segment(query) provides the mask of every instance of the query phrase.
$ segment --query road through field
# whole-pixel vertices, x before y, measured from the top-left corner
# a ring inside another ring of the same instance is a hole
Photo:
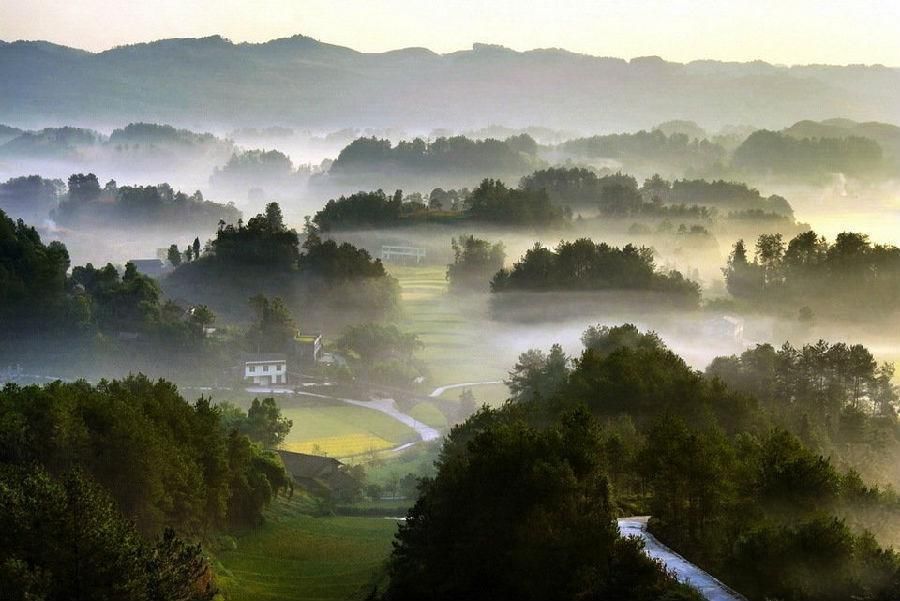
[[[704,598],[710,601],[747,601],[744,597],[729,588],[718,580],[661,543],[651,534],[647,530],[648,517],[630,517],[618,519],[618,524],[622,537],[636,536],[645,542],[645,553],[652,558],[660,561],[665,567],[673,573],[678,580],[698,590]]]

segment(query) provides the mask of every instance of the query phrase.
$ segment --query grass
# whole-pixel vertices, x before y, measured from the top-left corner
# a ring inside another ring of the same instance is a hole
[[[414,406],[408,413],[413,418],[429,426],[439,429],[446,428],[448,424],[446,416],[442,413],[434,403],[428,402],[423,402]]]
[[[473,295],[458,299],[447,294],[446,268],[442,266],[408,266],[391,264],[386,267],[401,285],[401,301],[403,313],[401,322],[404,330],[417,334],[425,345],[421,357],[429,367],[434,385],[468,381],[497,380],[505,376],[507,367],[484,343],[486,316],[486,298],[482,295]],[[459,391],[449,398],[458,398]]]
[[[282,415],[293,421],[293,426],[282,447],[291,451],[322,454],[340,458],[394,447],[417,438],[412,429],[388,416],[373,410],[348,405],[310,404],[297,404],[293,401],[282,401]]]
[[[391,544],[398,522],[382,518],[344,517],[313,517],[302,513],[306,508],[302,499],[287,499],[281,498],[268,510],[266,524],[237,537],[233,549],[221,550],[215,553],[217,579],[227,599],[235,601],[253,600],[320,601],[339,600],[360,596],[378,575],[391,550]]]

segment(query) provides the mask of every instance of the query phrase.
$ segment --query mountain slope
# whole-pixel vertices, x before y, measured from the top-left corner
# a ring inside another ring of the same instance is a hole
[[[876,66],[822,66],[780,67],[761,62],[739,63],[701,61],[681,65],[650,56],[626,61],[549,49],[520,52],[478,43],[470,50],[441,55],[417,47],[372,55],[298,36],[257,44],[237,44],[217,36],[200,39],[168,39],[92,53],[41,42],[0,43],[0,79],[14,84],[0,87],[0,122],[29,127],[65,122],[96,126],[142,120],[197,126],[265,126],[275,124],[312,127],[393,126],[412,128],[483,126],[492,123],[600,130],[636,129],[673,118],[694,120],[706,128],[741,122],[780,128],[801,119],[825,119],[837,114],[858,120],[900,121],[900,70]]]

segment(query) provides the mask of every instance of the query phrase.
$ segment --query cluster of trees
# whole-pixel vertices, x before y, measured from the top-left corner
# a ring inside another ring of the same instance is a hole
[[[390,582],[382,598],[389,601],[471,599],[480,600],[503,599],[543,600],[550,599],[632,599],[638,601],[661,599],[695,600],[701,597],[676,581],[642,552],[641,542],[620,537],[614,520],[615,508],[605,466],[608,459],[598,422],[584,411],[565,412],[548,427],[538,426],[521,411],[510,408],[500,411],[484,409],[450,434],[436,464],[438,474],[421,482],[419,499],[400,526],[389,566]]]
[[[173,189],[168,183],[152,186],[118,187],[115,181],[111,180],[101,187],[96,174],[72,174],[68,180],[68,192],[52,215],[59,223],[70,224],[83,222],[110,221],[125,225],[168,224],[211,225],[220,220],[235,220],[240,218],[240,212],[231,204],[220,204],[205,200],[199,190],[191,195]]]
[[[423,344],[416,334],[402,332],[395,324],[365,323],[346,327],[335,342],[335,347],[346,357],[350,371],[349,375],[363,383],[375,383],[406,387],[410,386],[416,379],[425,374],[424,364],[415,354],[423,348]]]
[[[555,346],[548,354],[533,351],[523,356],[509,377],[513,398],[503,409],[484,409],[452,432],[437,464],[437,474],[420,485],[421,496],[402,527],[391,561],[391,580],[385,599],[504,598],[659,598],[667,589],[671,598],[679,598],[664,577],[640,561],[634,542],[616,540],[613,518],[617,511],[652,514],[650,529],[660,538],[754,601],[773,598],[834,601],[861,596],[886,601],[900,593],[900,555],[880,548],[873,536],[862,529],[897,519],[897,497],[892,492],[866,486],[854,471],[844,472],[808,448],[754,397],[691,369],[654,334],[629,326],[591,328],[583,335],[584,352],[574,361]],[[550,577],[537,566],[560,566]],[[454,552],[463,543],[467,553]],[[624,595],[615,586],[628,586]]]
[[[753,257],[742,239],[735,244],[724,271],[728,291],[736,298],[771,307],[791,305],[810,308],[819,313],[839,313],[848,317],[884,315],[897,309],[900,290],[900,249],[893,246],[873,244],[865,234],[845,232],[837,235],[833,244],[811,230],[796,236],[786,244],[781,234],[763,234],[758,238]]]
[[[439,172],[490,173],[522,173],[533,167],[537,161],[537,143],[525,133],[502,141],[493,139],[473,140],[463,136],[441,137],[429,142],[418,138],[411,141],[401,141],[394,147],[388,139],[359,138],[342,149],[328,172],[333,175],[352,175],[370,173],[414,172],[423,174]]]
[[[15,223],[0,211],[0,330],[3,334],[0,348],[9,351],[22,346],[18,334],[28,333],[32,342],[43,344],[49,339],[90,342],[97,333],[114,340],[123,333],[144,337],[159,347],[173,349],[196,349],[204,340],[203,328],[216,318],[206,307],[184,308],[163,299],[157,282],[137,271],[131,262],[121,271],[111,264],[96,269],[92,264],[74,267],[69,274],[70,260],[65,246],[57,241],[45,246],[36,231],[20,220]]]
[[[579,157],[616,159],[632,168],[647,166],[680,172],[693,171],[706,171],[724,162],[726,158],[726,151],[722,146],[704,139],[691,138],[683,133],[673,133],[669,135],[657,129],[649,132],[642,130],[635,133],[600,135],[568,141],[559,146],[564,151]]]
[[[278,203],[269,203],[264,212],[252,218],[246,223],[220,224],[215,236],[199,259],[181,265],[161,282],[170,296],[190,298],[209,305],[219,312],[237,313],[243,316],[248,296],[258,294],[281,297],[286,306],[299,315],[301,306],[306,315],[327,310],[344,311],[362,311],[365,315],[382,316],[395,310],[399,294],[397,282],[387,274],[379,259],[374,259],[363,249],[326,239],[311,231],[301,246],[299,234],[285,225]]]
[[[497,293],[516,291],[574,291],[629,290],[660,293],[669,299],[687,306],[697,306],[700,298],[699,284],[684,278],[680,272],[659,273],[655,267],[652,249],[627,245],[621,249],[583,238],[572,242],[562,242],[553,250],[537,244],[509,269],[503,269],[497,272],[491,281],[491,291]]]
[[[798,349],[787,343],[778,349],[768,344],[757,345],[738,356],[717,357],[706,370],[707,375],[718,378],[734,389],[755,396],[773,414],[802,434],[805,442],[825,447],[832,443],[861,442],[867,440],[880,425],[893,423],[896,417],[898,397],[893,383],[894,369],[890,362],[878,366],[870,351],[861,345],[833,344],[821,340]]]
[[[140,374],[121,381],[103,381],[95,386],[82,381],[69,384],[58,382],[42,387],[8,385],[0,391],[0,503],[5,508],[0,517],[0,568],[6,596],[25,599],[88,599],[117,597],[161,601],[170,599],[211,600],[216,592],[211,570],[199,546],[186,543],[178,537],[204,538],[221,529],[259,524],[263,508],[280,492],[290,489],[290,480],[277,454],[265,450],[240,430],[271,437],[272,423],[285,429],[270,401],[256,402],[238,426],[224,419],[223,411],[202,397],[192,406],[167,381],[152,382]]]
[[[486,240],[477,238],[473,235],[465,235],[452,238],[451,244],[454,254],[454,262],[448,265],[446,276],[449,283],[449,289],[454,292],[467,291],[486,291],[491,277],[503,268],[506,256],[503,242],[491,243]]]
[[[162,124],[139,122],[130,123],[123,128],[116,128],[111,132],[108,142],[120,150],[147,150],[156,151],[174,147],[196,151],[211,152],[231,151],[232,143],[220,139],[210,133],[199,133]]]
[[[509,188],[499,180],[485,179],[473,191],[433,189],[427,200],[418,193],[404,197],[400,189],[389,197],[383,190],[357,193],[330,200],[310,221],[321,232],[392,227],[415,224],[424,221],[459,224],[465,221],[503,225],[542,227],[562,226],[572,215],[568,209],[555,206],[543,190]]]
[[[784,131],[757,130],[738,136],[719,136],[711,140],[701,136],[702,132],[696,130],[690,135],[671,127],[668,134],[661,129],[631,133],[603,135],[570,140],[558,146],[561,150],[574,156],[592,159],[614,159],[629,169],[654,170],[691,176],[720,174],[730,172],[755,176],[767,175],[793,179],[816,179],[835,173],[869,177],[885,172],[885,164],[881,142],[896,145],[896,134],[885,127],[864,127],[860,124],[820,124],[802,122]]]
[[[467,215],[474,221],[503,225],[525,225],[545,228],[563,225],[571,218],[570,209],[558,207],[551,202],[546,192],[542,190],[527,190],[508,187],[498,180],[486,179],[473,191],[467,200]]]
[[[876,141],[866,138],[854,136],[826,138],[797,138],[785,133],[766,130],[759,130],[750,135],[734,152],[732,164],[735,169],[749,173],[793,177],[818,177],[834,173],[842,173],[854,176],[869,175],[881,168],[882,149]]]
[[[278,150],[247,150],[240,152],[235,152],[222,167],[216,167],[210,179],[210,183],[216,187],[256,186],[289,184],[300,172],[296,171],[289,157]]]
[[[600,176],[592,169],[573,167],[553,167],[535,172],[521,179],[520,188],[534,191],[545,190],[553,202],[574,207],[598,209],[601,215],[613,217],[685,218],[709,220],[720,210],[772,212],[792,219],[793,211],[786,199],[776,195],[764,197],[757,190],[742,183],[696,179],[667,180],[656,174],[639,186],[635,177],[619,172]]]
[[[46,179],[36,175],[12,178],[0,184],[0,210],[4,211],[9,215],[32,222],[47,218],[57,207],[66,190],[65,183],[58,179]]]

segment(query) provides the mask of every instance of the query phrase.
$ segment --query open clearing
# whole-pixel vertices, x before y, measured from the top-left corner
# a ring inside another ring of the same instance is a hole
[[[401,286],[402,326],[405,331],[418,334],[425,346],[421,356],[431,371],[431,380],[435,386],[466,381],[498,380],[506,377],[507,361],[492,350],[484,341],[491,334],[485,330],[490,326],[486,316],[487,295],[465,295],[458,298],[447,294],[446,266],[408,266],[388,264],[387,268],[391,275],[397,278]],[[460,391],[449,391],[445,398],[458,398]]]
[[[293,421],[293,426],[282,447],[289,451],[322,454],[338,458],[391,448],[419,439],[414,430],[386,415],[373,410],[347,405],[331,405],[325,404],[297,405],[287,399],[281,402],[283,416]]]
[[[335,601],[357,596],[364,597],[363,591],[376,576],[391,550],[391,542],[397,529],[397,521],[381,518],[335,517],[313,517],[302,514],[303,501],[279,498],[268,511],[266,524],[236,538],[236,549],[216,552],[218,580],[227,598],[236,601],[271,599],[294,601]]]

